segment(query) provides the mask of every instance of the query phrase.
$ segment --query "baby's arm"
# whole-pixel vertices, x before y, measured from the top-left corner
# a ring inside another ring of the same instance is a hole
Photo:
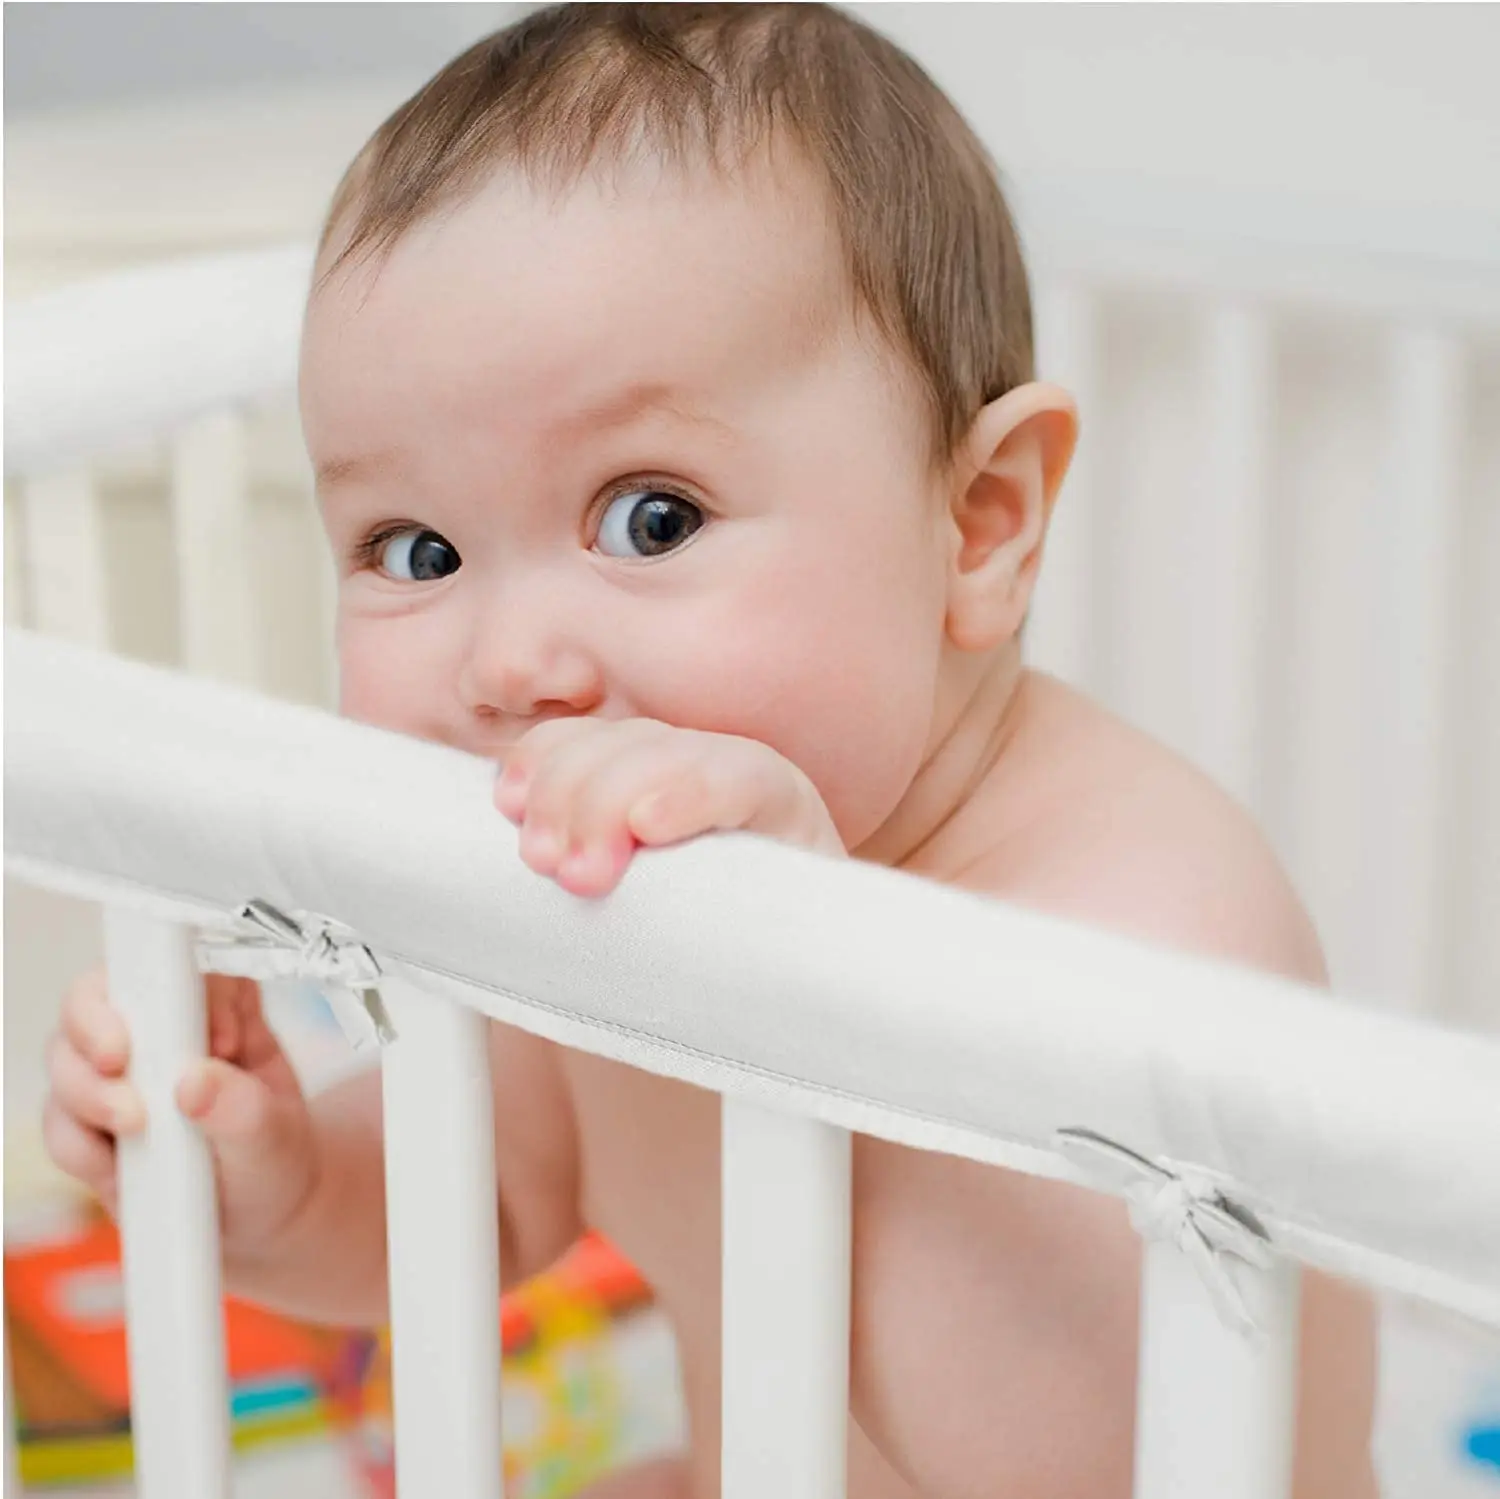
[[[188,1067],[176,1090],[176,1105],[198,1126],[214,1157],[226,1285],[231,1293],[317,1322],[372,1326],[387,1316],[383,1132],[380,1072],[368,1069],[307,1100],[273,1032],[265,1023],[256,984],[210,975],[206,983],[211,1056]],[[512,1282],[546,1266],[579,1233],[577,1155],[571,1099],[551,1045],[494,1024],[488,1035],[495,1089],[496,1197],[504,1276]],[[130,1077],[130,1039],[124,1022],[110,1004],[102,969],[74,983],[49,1046],[49,1090],[43,1125],[47,1147],[57,1164],[96,1194],[113,1213],[119,1205],[115,1139],[144,1129],[146,1113]]]
[[[386,1303],[384,1231],[384,1198],[380,1074],[374,1069],[357,1073],[309,1100],[313,1155],[316,1162],[315,1185],[297,1213],[271,1242],[240,1248],[230,1239],[225,1241],[225,1289],[229,1294],[308,1320],[332,1325],[373,1326],[384,1320]]]
[[[258,1256],[226,1259],[226,1281],[233,1294],[311,1320],[354,1326],[378,1325],[388,1316],[382,1104],[379,1071],[370,1069],[345,1080],[310,1100],[319,1160],[319,1183],[301,1212],[275,1244]],[[548,1266],[583,1230],[578,1203],[578,1160],[571,1098],[553,1046],[523,1032],[493,1023],[490,1027],[490,1056],[495,1095],[495,1143],[501,1264],[505,1283],[512,1285]]]
[[[884,1142],[856,1139],[854,1414],[881,1452],[929,1499],[966,1499],[997,1492],[1045,1494],[1052,1499],[1126,1499],[1131,1483],[1140,1245],[1118,1200],[956,1159],[923,1155]],[[1114,826],[1106,841],[1034,850],[982,885],[992,892],[1072,918],[1321,983],[1322,959],[1301,908],[1252,827],[1229,813],[1205,828],[1198,809],[1179,842],[1155,813],[1136,838]],[[1304,1278],[1298,1439],[1294,1493],[1301,1499],[1374,1499],[1369,1447],[1374,1375],[1373,1317],[1363,1294],[1310,1271]],[[942,1432],[965,1434],[962,1441],[933,1441]]]

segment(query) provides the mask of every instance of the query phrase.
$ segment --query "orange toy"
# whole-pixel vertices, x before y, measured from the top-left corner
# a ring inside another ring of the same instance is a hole
[[[5,1298],[23,1477],[32,1485],[114,1477],[130,1471],[128,1359],[118,1232],[108,1219],[95,1210],[42,1239],[6,1247]],[[349,1407],[349,1396],[337,1397],[364,1372],[356,1344],[369,1345],[369,1336],[302,1325],[239,1301],[225,1300],[224,1315],[233,1436],[238,1447],[327,1430],[337,1410]]]

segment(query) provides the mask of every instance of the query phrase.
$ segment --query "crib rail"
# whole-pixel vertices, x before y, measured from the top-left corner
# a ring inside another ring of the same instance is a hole
[[[139,453],[164,444],[175,554],[179,659],[194,672],[249,684],[265,684],[264,615],[257,605],[251,557],[255,521],[245,415],[269,395],[289,389],[295,365],[302,302],[311,273],[311,249],[297,244],[272,250],[161,264],[38,296],[7,310],[6,474],[20,488],[15,539],[30,565],[12,571],[12,591],[25,596],[28,622],[52,635],[102,647],[114,644],[109,610],[118,568],[110,565],[108,502],[98,466],[124,448]]]
[[[127,271],[39,295],[6,307],[5,475],[30,476],[97,457],[152,436],[174,432],[197,416],[231,409],[290,384],[296,363],[301,307],[313,268],[311,248],[301,244],[274,249],[177,261]]]
[[[842,1492],[848,1293],[847,1131],[854,1130],[1122,1193],[1199,1172],[1263,1224],[1274,1256],[1266,1270],[1237,1272],[1262,1336],[1238,1333],[1171,1247],[1146,1254],[1137,1492],[1149,1499],[1267,1499],[1286,1490],[1298,1261],[1323,1266],[1500,1324],[1500,1046],[1346,1005],[1266,976],[1151,949],[874,868],[820,859],[741,834],[643,856],[609,903],[577,902],[526,870],[489,800],[490,767],[452,751],[17,632],[7,632],[6,673],[13,713],[6,733],[7,867],[22,879],[108,902],[119,937],[109,954],[131,990],[152,1125],[127,1165],[126,1194],[154,1201],[150,1228],[126,1209],[126,1273],[161,1260],[163,1235],[203,1262],[205,1164],[163,1081],[202,1039],[185,1028],[202,1004],[181,966],[187,927],[222,922],[249,896],[332,919],[376,954],[398,1037],[386,1056],[397,1419],[403,1492],[428,1492],[434,1472],[461,1477],[458,1493],[498,1496],[494,1321],[462,1312],[493,1296],[496,1268],[491,1162],[478,1148],[489,1080],[474,1071],[482,1015],[722,1093],[725,1104],[725,1492],[827,1499]],[[147,1422],[206,1366],[217,1289],[200,1275],[173,1280],[182,1311],[156,1355],[136,1354]],[[1139,1154],[1148,1165],[1121,1180],[1077,1152],[1078,1127]],[[144,1475],[150,1496],[223,1493],[222,1452],[183,1489],[165,1463]],[[791,1230],[783,1242],[755,1233],[768,1217]],[[420,808],[401,794],[422,783]]]

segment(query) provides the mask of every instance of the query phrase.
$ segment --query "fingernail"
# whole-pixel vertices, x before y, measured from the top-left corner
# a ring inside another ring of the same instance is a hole
[[[574,893],[589,896],[600,896],[608,893],[615,887],[629,862],[628,852],[622,860],[609,846],[590,845],[571,850],[558,869],[556,878],[560,884]]]
[[[554,863],[562,852],[561,844],[557,835],[549,828],[527,828],[523,834],[527,856],[532,861],[549,864]]]
[[[98,1039],[98,1054],[101,1064],[118,1064],[124,1060],[128,1052],[128,1035],[123,1026],[117,1022],[110,1022],[105,1025]]]
[[[110,1113],[116,1133],[132,1133],[145,1125],[146,1117],[140,1099],[133,1088],[125,1086],[114,1091],[110,1104]]]
[[[183,1074],[178,1086],[177,1094],[179,1105],[188,1117],[196,1119],[206,1113],[209,1105],[211,1092],[209,1070],[201,1063],[192,1063]]]

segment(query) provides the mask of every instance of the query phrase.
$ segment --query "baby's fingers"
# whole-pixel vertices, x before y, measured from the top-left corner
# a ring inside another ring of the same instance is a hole
[[[55,1037],[49,1061],[50,1104],[54,1104],[86,1127],[109,1134],[133,1134],[142,1129],[147,1118],[138,1090],[127,1080],[102,1076],[88,1060],[63,1037]]]
[[[772,762],[758,746],[737,743],[714,747],[715,754],[699,756],[664,785],[656,787],[630,807],[629,830],[644,844],[668,844],[709,831],[727,831],[750,827],[775,835],[787,831],[797,809],[797,788],[788,770]]]
[[[48,1154],[60,1169],[89,1188],[113,1213],[117,1199],[116,1172],[116,1151],[112,1140],[83,1124],[55,1100],[48,1100],[43,1117],[43,1141]]]
[[[122,1076],[128,1063],[130,1051],[128,1030],[123,1019],[108,1001],[105,970],[99,967],[80,978],[64,998],[61,1017],[62,1031],[74,1049],[100,1073],[110,1076]]]
[[[749,830],[804,848],[843,853],[843,847],[826,807],[805,774],[763,746],[742,741],[707,755],[630,807],[629,832],[642,844],[659,847],[712,831]]]
[[[209,1054],[238,1065],[253,1066],[249,1053],[261,1049],[266,1027],[261,1015],[259,986],[252,979],[209,973],[204,979],[209,1016]]]

